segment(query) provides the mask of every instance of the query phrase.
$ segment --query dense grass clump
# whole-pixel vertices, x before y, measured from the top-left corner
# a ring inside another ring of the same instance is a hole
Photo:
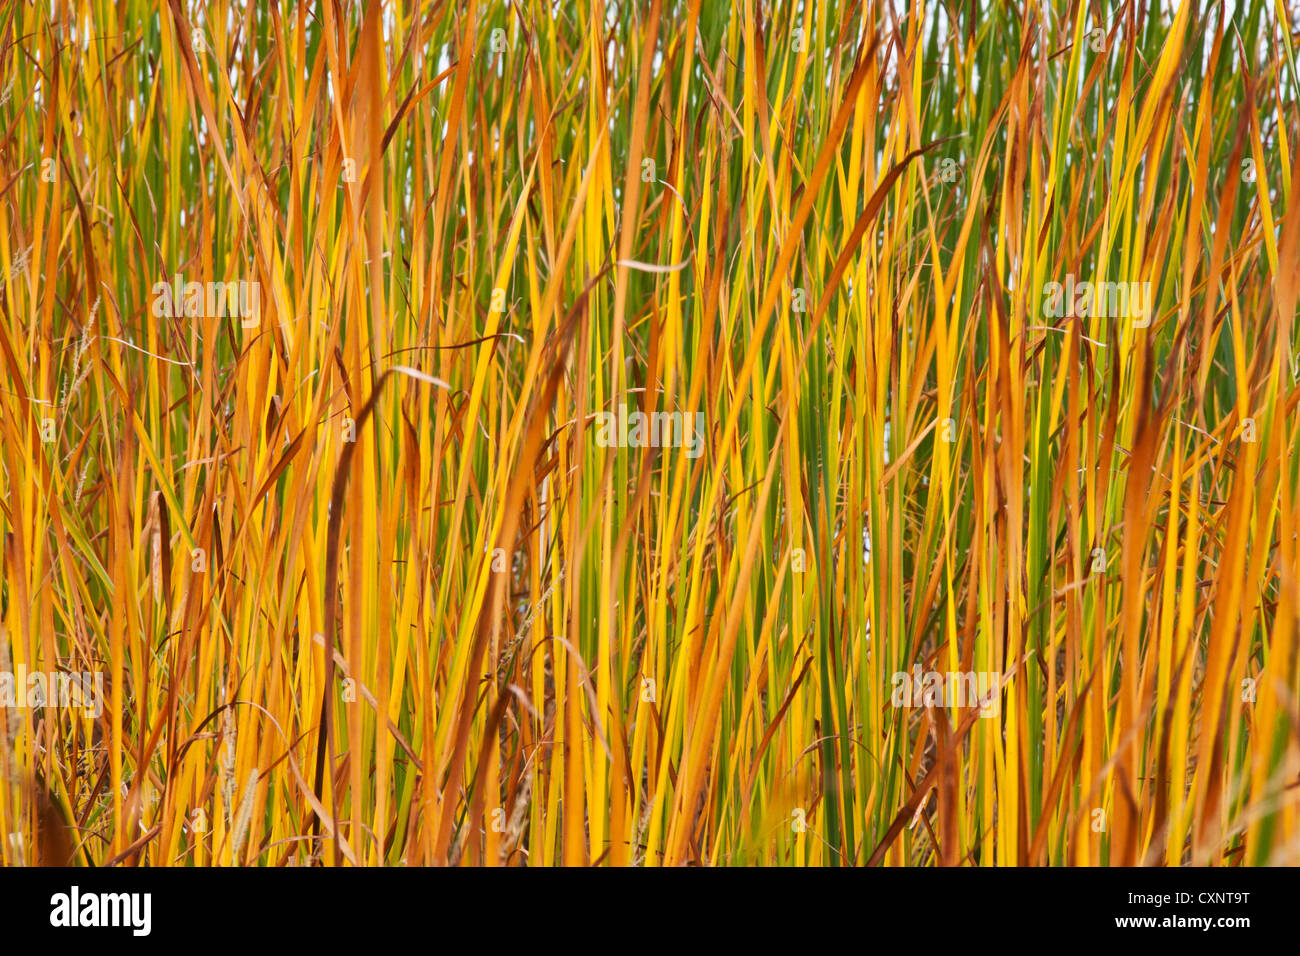
[[[1292,208],[1299,132],[1296,13],[1280,2],[640,2],[634,3],[45,0],[0,6],[0,533],[0,860],[7,864],[1079,865],[1300,863],[1298,344],[1300,217]]]

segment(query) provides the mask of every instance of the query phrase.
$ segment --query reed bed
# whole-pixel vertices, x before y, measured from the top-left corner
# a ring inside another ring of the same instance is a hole
[[[1300,215],[1291,209],[1299,134],[1296,9],[1277,2],[562,2],[193,3],[188,0],[41,0],[0,5],[0,533],[0,671],[14,678],[0,728],[0,860],[9,865],[1272,865],[1300,863],[1300,662],[1297,645]],[[72,701],[31,697],[33,675],[98,675]]]

